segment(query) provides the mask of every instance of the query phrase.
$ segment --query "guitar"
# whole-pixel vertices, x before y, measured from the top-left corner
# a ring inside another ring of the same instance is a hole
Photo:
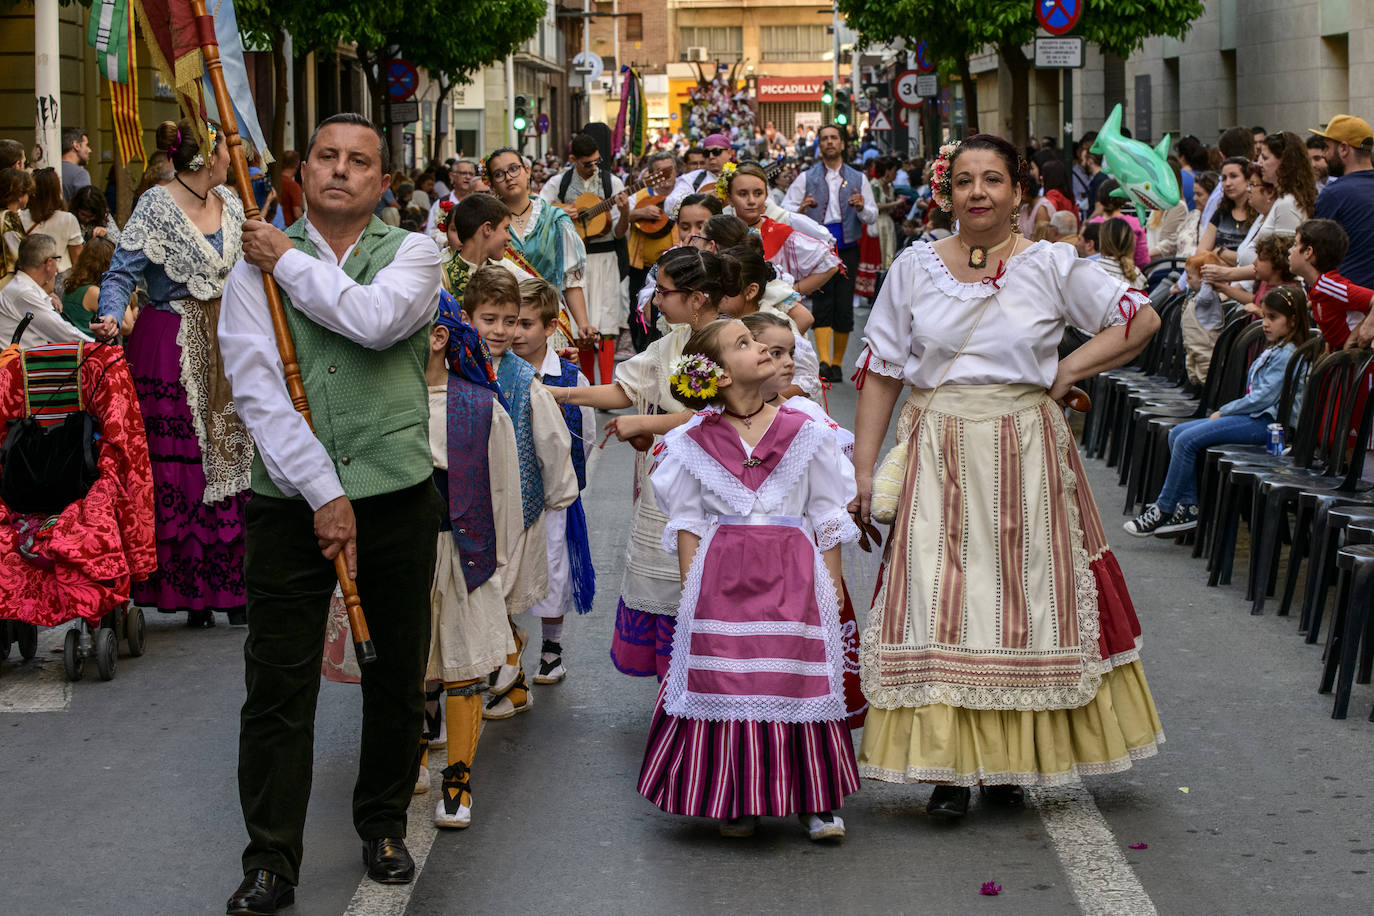
[[[610,209],[615,205],[614,198],[604,199],[591,192],[587,192],[578,196],[571,204],[579,211],[573,221],[579,235],[584,241],[605,234],[610,228]],[[631,197],[640,190],[647,187],[657,190],[656,185],[663,179],[657,174],[651,174],[643,180],[634,182],[625,186],[624,191],[627,197]]]
[[[635,225],[636,229],[651,238],[661,238],[671,230],[673,222],[666,213],[655,220],[640,220]],[[786,165],[794,160],[790,157],[784,157],[764,163],[759,163],[770,183],[782,169]],[[637,206],[661,206],[668,194],[659,195],[655,194],[648,196],[639,202]]]

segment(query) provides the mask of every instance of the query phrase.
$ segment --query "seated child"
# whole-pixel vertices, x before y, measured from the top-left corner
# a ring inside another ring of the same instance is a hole
[[[528,610],[548,595],[549,579],[545,511],[566,509],[577,499],[579,491],[571,459],[571,438],[562,414],[534,367],[508,350],[519,318],[520,292],[514,276],[502,266],[485,265],[472,272],[464,289],[463,316],[477,330],[486,344],[514,425],[519,459],[523,527],[511,549],[511,574],[504,583],[507,612],[512,617]],[[482,715],[489,719],[506,719],[528,709],[532,701],[520,659],[529,634],[510,620],[517,648],[497,671]]]
[[[1206,381],[1212,351],[1225,321],[1225,307],[1213,286],[1202,279],[1202,268],[1209,264],[1224,264],[1222,260],[1214,251],[1204,251],[1195,254],[1186,260],[1184,278],[1189,295],[1181,317],[1181,331],[1186,353],[1185,369],[1191,382],[1199,386]]]
[[[591,610],[595,587],[585,512],[579,496],[568,509],[549,509],[545,514],[549,577],[549,594],[530,608],[531,615],[541,618],[543,639],[538,673],[533,677],[536,684],[556,684],[566,677],[561,644],[564,614],[570,608],[583,615]],[[547,343],[557,331],[560,305],[557,289],[538,277],[523,280],[519,285],[521,300],[519,316],[509,349],[537,369],[544,384],[559,387],[587,387],[590,383],[575,365],[559,356]],[[562,405],[562,415],[571,436],[570,454],[579,491],[585,489],[596,433],[594,408]]]
[[[1238,283],[1215,283],[1216,291],[1226,298],[1244,305],[1246,311],[1256,316],[1260,314],[1262,301],[1266,293],[1274,287],[1296,284],[1296,279],[1291,272],[1288,253],[1294,238],[1292,234],[1271,233],[1255,241],[1255,259],[1252,263],[1254,272],[1253,292]]]
[[[662,547],[678,555],[682,592],[667,676],[659,692],[638,784],[640,794],[668,813],[719,819],[722,836],[751,836],[760,816],[798,816],[811,840],[842,837],[846,828],[835,812],[859,786],[853,746],[846,723],[839,607],[840,545],[859,536],[845,506],[855,495],[853,468],[827,429],[799,411],[766,403],[762,389],[776,374],[766,348],[738,321],[723,318],[701,328],[687,341],[672,380],[689,407],[712,407],[666,435],[652,478],[653,491],[668,516]]]
[[[1275,422],[1287,365],[1298,346],[1307,340],[1309,331],[1306,303],[1300,289],[1291,285],[1271,290],[1262,302],[1264,333],[1269,345],[1248,369],[1246,395],[1223,405],[1208,418],[1189,421],[1176,426],[1169,434],[1170,458],[1166,479],[1156,501],[1139,516],[1124,523],[1125,532],[1135,536],[1170,535],[1194,529],[1198,521],[1196,458],[1203,449],[1216,444],[1258,445],[1267,442],[1269,424]]]
[[[1337,269],[1349,246],[1349,237],[1339,224],[1329,219],[1307,220],[1299,226],[1289,253],[1289,263],[1293,273],[1306,284],[1313,321],[1321,332],[1330,350],[1343,349],[1353,329],[1361,323],[1369,311],[1374,291],[1354,284],[1339,274]]]
[[[441,680],[446,695],[447,761],[433,822],[439,827],[462,828],[471,824],[470,774],[482,725],[481,696],[489,677],[515,648],[506,612],[504,592],[511,547],[521,529],[518,457],[514,430],[479,334],[459,317],[455,299],[442,291],[437,322],[432,329],[426,378],[429,386],[430,437],[435,483],[447,507],[440,530],[436,569],[431,594],[431,644],[426,678]],[[428,790],[427,749],[421,764],[423,789]]]

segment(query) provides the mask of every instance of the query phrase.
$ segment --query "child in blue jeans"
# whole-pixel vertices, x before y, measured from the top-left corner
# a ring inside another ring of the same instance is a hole
[[[1197,489],[1195,462],[1199,451],[1216,444],[1258,445],[1267,442],[1269,424],[1275,422],[1283,382],[1289,359],[1310,334],[1306,299],[1300,288],[1285,286],[1272,289],[1262,301],[1262,319],[1268,346],[1249,368],[1246,394],[1221,406],[1211,417],[1181,423],[1169,433],[1170,461],[1166,479],[1156,501],[1140,515],[1122,525],[1133,536],[1170,535],[1194,529],[1198,522]]]

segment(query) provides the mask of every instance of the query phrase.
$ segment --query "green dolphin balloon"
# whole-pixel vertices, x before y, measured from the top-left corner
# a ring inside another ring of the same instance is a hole
[[[1153,150],[1148,144],[1121,136],[1122,105],[1118,103],[1100,130],[1090,151],[1103,157],[1105,171],[1121,185],[1112,195],[1131,200],[1141,210],[1166,210],[1178,204],[1180,197],[1178,182],[1167,160],[1171,138],[1167,133]]]

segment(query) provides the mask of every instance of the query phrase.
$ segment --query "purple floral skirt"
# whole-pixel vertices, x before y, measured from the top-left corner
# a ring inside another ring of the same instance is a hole
[[[202,502],[205,486],[201,454],[180,377],[180,347],[175,342],[182,318],[176,313],[150,307],[141,312],[126,347],[126,357],[132,371],[147,434],[154,483],[158,569],[146,581],[134,584],[132,596],[135,603],[168,612],[208,609],[226,611],[245,606],[244,564],[246,491],[208,506]]]

